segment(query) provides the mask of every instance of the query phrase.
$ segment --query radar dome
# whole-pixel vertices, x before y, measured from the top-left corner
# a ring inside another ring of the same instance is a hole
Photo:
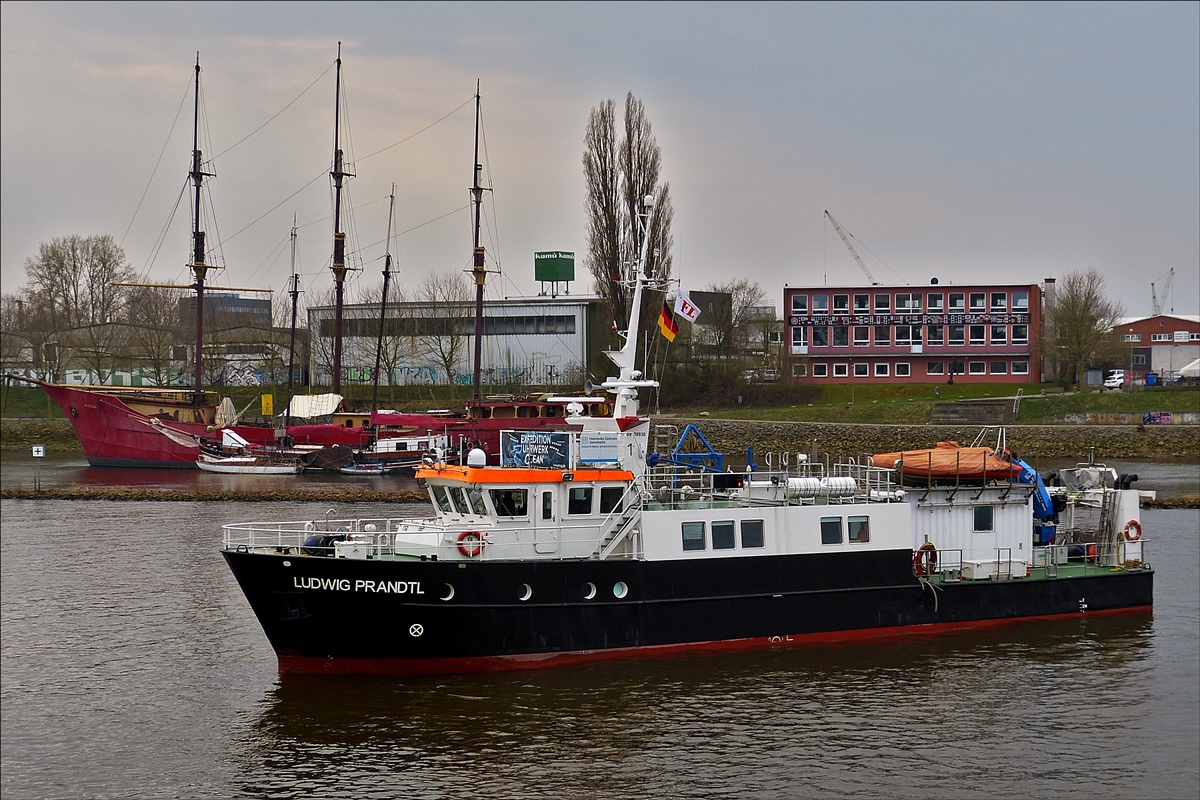
[[[469,451],[467,458],[467,467],[484,467],[487,463],[487,456],[485,451],[479,448],[474,448]]]

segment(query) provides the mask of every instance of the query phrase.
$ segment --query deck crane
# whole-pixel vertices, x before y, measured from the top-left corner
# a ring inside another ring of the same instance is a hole
[[[850,236],[827,210],[824,211],[825,215],[829,220],[844,243],[872,285],[881,285],[880,281],[876,280],[862,259],[850,240]]]
[[[1161,304],[1155,291],[1155,283],[1151,281],[1152,301],[1152,308],[1153,316],[1158,316],[1162,314],[1167,301],[1167,297],[1170,292],[1175,270],[1171,268],[1166,275],[1166,279],[1162,284],[1162,289],[1161,294],[1162,300]],[[1173,306],[1171,310],[1173,313]]]

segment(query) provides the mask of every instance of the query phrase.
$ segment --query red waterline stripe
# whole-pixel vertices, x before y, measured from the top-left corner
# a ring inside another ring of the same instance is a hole
[[[337,674],[401,676],[510,671],[569,665],[600,660],[668,656],[690,652],[729,652],[841,643],[901,636],[932,636],[961,631],[995,628],[1020,622],[1076,617],[1150,612],[1153,605],[1093,611],[1005,618],[974,621],[860,629],[839,631],[646,646],[530,654],[452,658],[325,658],[294,656],[279,656],[280,674]]]

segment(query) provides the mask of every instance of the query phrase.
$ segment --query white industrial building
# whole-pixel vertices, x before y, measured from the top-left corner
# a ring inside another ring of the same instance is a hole
[[[591,318],[599,298],[592,295],[485,299],[480,382],[485,386],[522,385],[583,385],[588,355]],[[430,303],[406,302],[389,303],[384,322],[384,338],[380,385],[406,385],[473,384],[475,313],[474,303]],[[347,304],[343,308],[342,382],[370,383],[375,360],[380,316],[379,304]],[[308,308],[310,382],[315,385],[331,385],[335,313],[333,305]]]

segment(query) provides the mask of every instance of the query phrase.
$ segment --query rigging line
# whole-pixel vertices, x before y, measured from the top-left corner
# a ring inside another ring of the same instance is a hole
[[[169,216],[161,231],[155,244],[151,248],[151,254],[143,268],[142,273],[143,278],[148,276],[150,269],[157,257],[175,215],[177,211],[183,196],[187,189],[190,178],[184,180],[180,192]]]
[[[327,175],[327,171],[323,168],[321,172],[295,192],[267,211],[224,241],[228,242],[235,238],[266,217],[322,177]]]
[[[434,122],[410,135],[388,146],[362,157],[359,161],[363,161],[375,156],[406,142],[435,126],[459,111],[474,101],[475,97],[473,93],[470,98],[458,107],[448,113]]]
[[[118,246],[122,247],[134,223],[163,158],[180,115],[191,89],[191,77],[189,76],[181,101],[161,151],[137,206],[129,224]]]
[[[470,209],[470,204],[446,213],[405,230],[394,233],[393,238],[401,236],[414,231],[452,215]],[[386,240],[380,240],[366,246],[371,247],[377,246]]]
[[[307,223],[297,225],[297,230],[328,221],[332,219],[332,214],[323,218],[311,221]],[[366,203],[358,207],[359,209],[366,208],[379,202],[390,198],[386,195]]]
[[[298,95],[286,105],[259,126],[236,142],[213,157],[214,160],[227,153],[241,144],[264,128],[301,98],[327,74],[329,70],[333,68],[334,64],[332,61],[329,66],[311,83]]]

